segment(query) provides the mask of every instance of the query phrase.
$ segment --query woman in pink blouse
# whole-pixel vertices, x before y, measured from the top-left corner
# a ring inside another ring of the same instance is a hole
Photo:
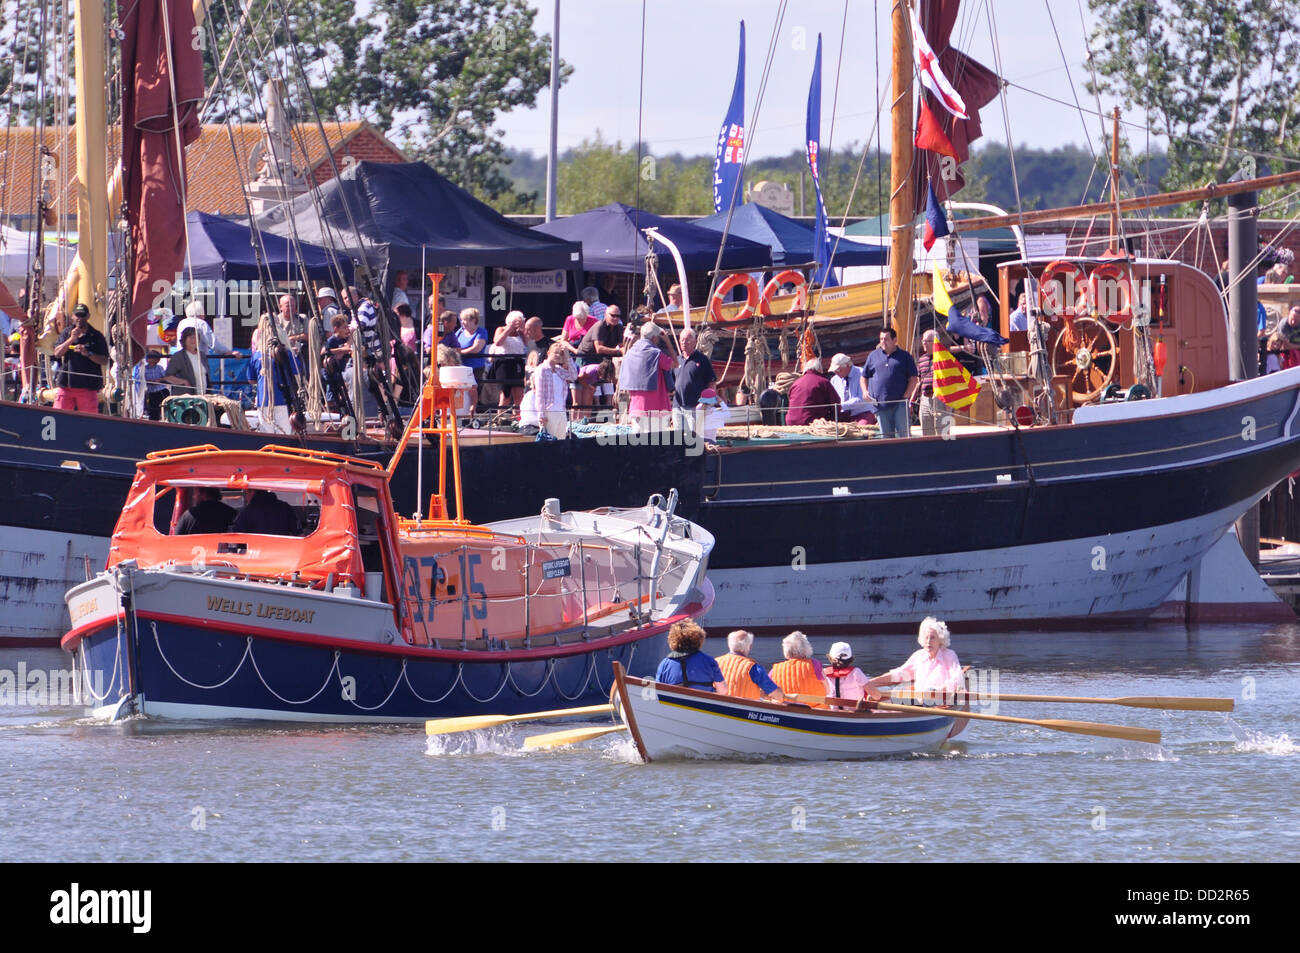
[[[933,617],[927,617],[921,622],[917,641],[923,647],[914,653],[903,665],[870,679],[868,685],[873,686],[911,681],[915,690],[920,692],[938,691],[942,692],[965,691],[964,675],[958,657],[950,647],[950,635],[947,625]]]
[[[565,320],[562,331],[563,342],[567,345],[571,353],[577,353],[577,347],[588,330],[596,324],[597,320],[590,312],[589,306],[583,301],[578,301],[573,304],[570,316]]]

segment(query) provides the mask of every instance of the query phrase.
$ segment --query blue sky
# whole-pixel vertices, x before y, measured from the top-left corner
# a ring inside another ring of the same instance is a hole
[[[647,13],[645,101],[641,135],[658,153],[710,154],[733,84],[739,20],[745,18],[747,37],[746,110],[754,157],[785,154],[800,147],[807,93],[818,31],[823,34],[823,150],[832,134],[832,108],[844,37],[832,145],[864,144],[873,134],[877,88],[888,96],[889,0],[848,0],[847,27],[843,0],[792,0],[781,29],[762,110],[755,125],[755,104],[778,5],[777,0],[650,0]],[[559,142],[561,152],[600,132],[606,140],[632,143],[637,136],[642,3],[637,0],[561,0],[561,57],[575,69],[560,93]],[[1086,109],[1096,111],[1097,99],[1084,93],[1084,32],[1079,8],[1091,26],[1093,19],[1084,0],[967,0],[954,30],[955,46],[995,69],[994,34],[1005,78],[1071,104],[1076,93]],[[1094,115],[1085,121],[1075,109],[1012,87],[1006,93],[1013,144],[1047,148],[1098,140],[1100,124]],[[549,123],[549,91],[532,111],[510,113],[499,122],[509,146],[545,155]],[[996,101],[981,112],[986,141],[1007,142],[1002,106]],[[531,0],[540,33],[550,34],[554,13],[554,0]],[[1125,115],[1127,121],[1143,123],[1143,115]],[[1109,111],[1114,102],[1103,97],[1102,108]],[[877,76],[877,41],[880,45],[880,72]],[[1060,32],[1060,48],[1051,20]]]

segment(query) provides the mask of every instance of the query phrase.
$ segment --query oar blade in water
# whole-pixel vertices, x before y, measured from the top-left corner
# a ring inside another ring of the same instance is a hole
[[[524,740],[524,749],[543,749],[575,744],[605,735],[626,730],[623,725],[582,728],[531,736]]]
[[[433,735],[470,731],[494,727],[513,722],[553,719],[567,717],[592,716],[612,713],[612,706],[608,704],[597,705],[514,715],[484,715],[451,717],[426,720],[426,735]]]

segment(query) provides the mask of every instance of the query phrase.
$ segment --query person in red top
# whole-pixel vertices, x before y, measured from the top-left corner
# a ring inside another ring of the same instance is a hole
[[[792,425],[804,425],[818,419],[835,420],[840,403],[839,394],[822,372],[822,363],[819,357],[808,360],[804,365],[801,377],[792,386],[789,393],[789,406],[786,417],[786,423]]]
[[[629,417],[645,419],[661,417],[670,411],[670,391],[666,375],[672,371],[675,361],[658,346],[663,331],[651,321],[641,326],[640,337],[626,353],[620,369],[619,388],[629,393]]]

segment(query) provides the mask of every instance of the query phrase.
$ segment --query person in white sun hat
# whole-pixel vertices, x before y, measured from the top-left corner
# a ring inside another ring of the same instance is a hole
[[[852,647],[847,642],[837,642],[832,645],[827,656],[827,665],[823,670],[827,698],[838,698],[854,704],[841,707],[854,707],[857,701],[866,698],[877,701],[882,697],[880,692],[871,686],[869,679],[861,669],[855,666]]]

